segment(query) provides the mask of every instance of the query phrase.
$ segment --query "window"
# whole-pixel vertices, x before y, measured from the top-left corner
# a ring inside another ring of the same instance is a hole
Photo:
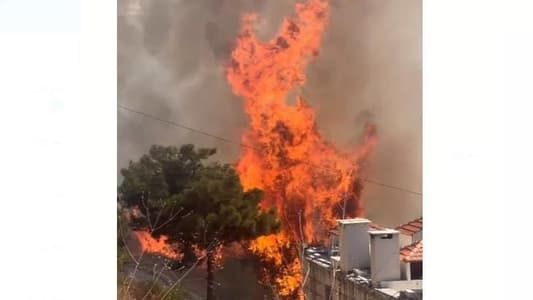
[[[423,270],[422,262],[412,262],[410,263],[411,273],[411,279],[414,280],[418,279],[422,279],[422,268]]]

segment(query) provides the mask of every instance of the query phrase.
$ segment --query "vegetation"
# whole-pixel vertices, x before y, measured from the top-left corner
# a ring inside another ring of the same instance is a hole
[[[125,238],[128,234],[128,224],[127,220],[124,215],[124,214],[119,211],[117,215],[117,271],[122,273],[124,264],[131,260],[125,248],[124,242]]]
[[[244,191],[237,174],[230,165],[217,163],[207,163],[208,158],[216,153],[215,149],[195,149],[193,145],[185,145],[179,148],[174,147],[152,146],[148,154],[141,157],[139,161],[130,163],[127,169],[120,170],[125,179],[119,188],[119,193],[123,201],[129,206],[137,206],[145,217],[137,219],[133,226],[144,228],[156,236],[167,235],[169,242],[178,242],[185,248],[185,259],[195,259],[193,247],[205,253],[207,265],[207,300],[214,299],[214,272],[215,248],[237,241],[248,240],[277,231],[279,228],[274,209],[267,212],[260,211],[258,205],[264,195],[259,189]]]
[[[164,287],[156,283],[150,282],[134,281],[129,288],[125,288],[119,281],[118,295],[117,300],[133,300],[137,299],[154,300],[160,300],[162,295],[166,293],[165,300],[185,300],[186,298],[184,292],[178,288],[174,288],[167,293],[167,289]]]

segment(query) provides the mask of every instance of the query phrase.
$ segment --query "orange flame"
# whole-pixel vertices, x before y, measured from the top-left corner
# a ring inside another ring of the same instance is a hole
[[[326,26],[329,15],[329,4],[321,0],[309,0],[304,3],[296,3],[296,18],[285,18],[276,36],[268,42],[259,41],[253,29],[257,16],[252,14],[244,16],[241,31],[231,56],[231,61],[226,70],[226,76],[235,94],[242,97],[245,111],[250,121],[250,127],[242,136],[242,144],[253,145],[253,148],[244,148],[236,169],[245,189],[258,188],[265,190],[265,196],[261,204],[262,209],[276,208],[282,224],[282,230],[279,234],[259,238],[251,244],[250,249],[261,257],[265,265],[267,279],[276,285],[279,295],[302,298],[301,288],[302,278],[297,244],[302,242],[311,243],[325,243],[328,230],[334,226],[338,217],[361,216],[365,213],[360,198],[362,183],[360,178],[361,164],[369,155],[377,140],[375,125],[367,125],[365,138],[360,148],[349,153],[343,153],[324,140],[316,128],[315,111],[306,104],[302,96],[298,95],[295,106],[287,103],[290,92],[296,91],[305,84],[305,69],[312,58],[318,55],[321,36]]]
[[[179,252],[170,245],[167,241],[168,237],[163,235],[157,239],[152,237],[149,232],[143,231],[133,231],[132,234],[140,244],[141,252],[144,253],[157,254],[175,260],[179,261],[183,258],[183,254]]]
[[[220,244],[213,248],[213,250],[214,264],[216,268],[221,268],[223,263],[224,255],[223,256],[224,245]],[[207,255],[207,250],[201,248],[196,245],[192,245],[192,248],[193,252],[197,259],[202,259],[206,257]]]

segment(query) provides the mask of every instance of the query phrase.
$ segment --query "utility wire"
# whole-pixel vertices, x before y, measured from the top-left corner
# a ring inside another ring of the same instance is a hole
[[[147,118],[155,120],[174,127],[184,129],[219,140],[227,143],[236,145],[247,148],[253,149],[258,151],[262,151],[263,149],[231,140],[223,137],[200,130],[181,124],[168,120],[160,118],[156,116],[124,106],[125,105],[118,104],[118,108]],[[417,195],[422,196],[421,192],[414,191],[407,189],[387,184],[382,183],[377,181],[366,178],[360,178],[360,179],[369,183],[408,193]],[[298,162],[309,165],[316,168],[320,168],[328,171],[337,173],[339,171],[333,169],[322,166],[317,165],[304,161],[298,161]]]
[[[381,183],[367,178],[361,178],[362,180],[367,182],[373,184],[394,189],[405,192],[417,195],[422,196],[422,193],[420,192],[414,191],[407,189],[390,185],[388,184]]]
[[[153,115],[136,110],[130,108],[119,104],[118,106],[119,108],[151,119],[159,121],[168,125],[184,129],[213,138],[229,143],[239,145],[243,147],[250,148],[254,149],[259,151],[260,149],[252,146],[233,141],[213,134],[184,125],[176,123],[172,121],[166,120]]]

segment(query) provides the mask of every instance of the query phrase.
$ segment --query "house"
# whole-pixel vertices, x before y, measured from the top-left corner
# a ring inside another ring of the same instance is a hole
[[[422,279],[422,264],[423,260],[422,259],[423,241],[421,240],[409,245],[408,245],[400,249],[400,259],[402,266],[402,278],[406,280],[418,279]]]
[[[406,280],[417,279],[422,279],[422,233],[422,218],[418,218],[396,228],[400,233],[399,237],[401,250],[400,251],[401,271],[402,279]]]
[[[309,247],[305,250],[303,289],[307,299],[322,300],[367,300],[422,299],[422,218],[418,219],[393,229],[384,228],[373,223],[369,220],[361,218],[338,220],[338,228],[330,232],[332,237],[330,247],[317,246]]]
[[[422,217],[414,220],[400,226],[396,228],[400,233],[400,247],[404,247],[410,245],[414,243],[422,240]]]

